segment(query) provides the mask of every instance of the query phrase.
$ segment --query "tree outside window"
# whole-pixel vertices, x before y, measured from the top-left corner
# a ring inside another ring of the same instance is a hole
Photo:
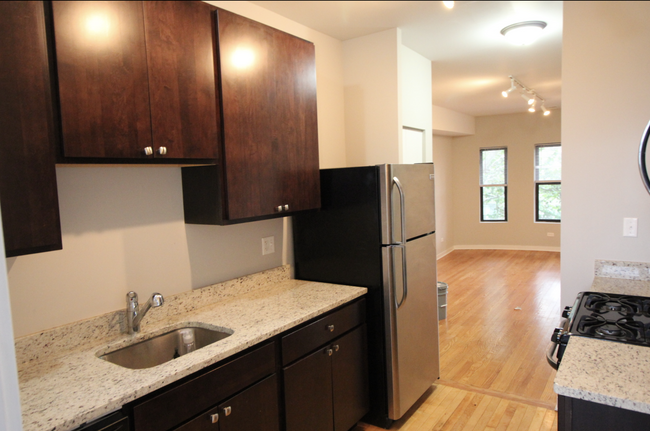
[[[481,222],[500,222],[507,221],[507,148],[480,149],[480,178],[481,200]]]
[[[562,153],[561,144],[545,144],[535,146],[535,191],[536,213],[536,221],[541,222],[561,222],[561,167]]]

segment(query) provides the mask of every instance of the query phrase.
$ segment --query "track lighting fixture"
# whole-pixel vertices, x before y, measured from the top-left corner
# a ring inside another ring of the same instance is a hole
[[[550,111],[546,108],[545,104],[545,100],[540,97],[535,91],[531,89],[526,86],[513,76],[509,76],[511,83],[511,87],[501,93],[503,97],[508,97],[508,95],[518,89],[522,98],[526,101],[529,106],[528,111],[531,112],[536,112],[536,104],[538,100],[541,104],[541,109],[544,116],[550,115]]]
[[[514,79],[511,75],[510,77],[511,82],[511,86],[509,89],[502,92],[502,96],[504,97],[508,97],[509,94],[516,90],[516,86],[515,84]]]

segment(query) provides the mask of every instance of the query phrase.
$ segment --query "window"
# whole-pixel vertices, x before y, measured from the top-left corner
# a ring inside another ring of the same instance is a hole
[[[536,222],[561,222],[561,163],[562,153],[560,144],[547,144],[535,146],[535,190]]]
[[[500,222],[507,221],[507,148],[495,148],[493,149],[480,149],[480,178],[481,200],[481,222]]]

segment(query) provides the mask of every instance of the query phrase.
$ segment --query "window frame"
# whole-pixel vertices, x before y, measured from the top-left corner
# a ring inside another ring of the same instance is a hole
[[[536,144],[534,151],[534,176],[535,198],[535,206],[534,210],[535,214],[535,222],[540,223],[561,223],[561,214],[559,219],[546,219],[540,218],[539,195],[540,186],[545,185],[559,185],[561,194],[561,187],[562,183],[561,176],[559,180],[538,180],[539,166],[539,148],[550,147],[562,147],[561,143],[557,142],[556,143]]]
[[[508,222],[508,151],[507,147],[488,147],[486,148],[480,148],[479,155],[479,184],[480,192],[479,190],[480,198],[480,222],[489,223],[503,223]],[[501,184],[495,184],[489,183],[483,184],[483,154],[487,151],[504,151],[504,177],[505,183]],[[503,219],[485,219],[484,206],[484,187],[502,187],[504,191],[504,215]]]

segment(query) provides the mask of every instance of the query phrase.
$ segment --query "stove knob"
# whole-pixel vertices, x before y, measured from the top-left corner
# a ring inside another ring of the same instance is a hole
[[[560,342],[560,339],[563,334],[563,328],[562,328],[559,327],[554,329],[552,336],[550,341],[557,344],[558,343]]]
[[[562,317],[565,318],[569,318],[569,314],[571,313],[572,309],[572,307],[570,306],[566,306],[563,311],[562,313]]]

